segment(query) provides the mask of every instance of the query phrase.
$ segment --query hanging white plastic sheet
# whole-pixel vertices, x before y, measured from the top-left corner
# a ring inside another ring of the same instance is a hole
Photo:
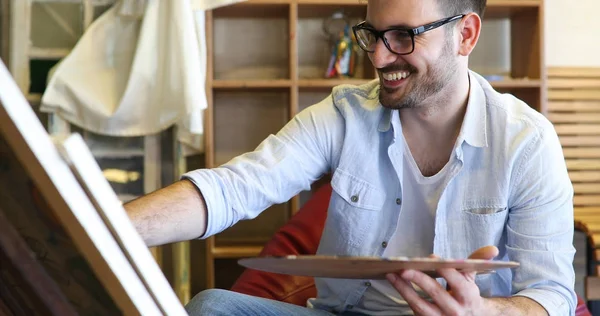
[[[174,125],[178,127],[178,140],[185,145],[188,153],[203,151],[203,111],[207,106],[205,87],[206,61],[205,10],[234,3],[241,0],[124,0],[117,3],[91,24],[71,52],[52,71],[47,88],[42,98],[42,111],[54,113],[71,123],[98,134],[114,136],[140,136],[154,134]]]

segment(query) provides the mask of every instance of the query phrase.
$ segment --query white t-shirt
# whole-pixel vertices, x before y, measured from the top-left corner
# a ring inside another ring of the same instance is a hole
[[[449,171],[453,162],[453,158],[436,174],[430,177],[424,177],[417,165],[403,136],[403,141],[405,146],[404,155],[402,186],[403,190],[397,229],[389,242],[384,252],[383,257],[426,257],[433,253],[433,247],[435,218],[438,202],[449,180]],[[413,315],[412,311],[396,289],[386,280],[370,280],[371,285],[367,290],[360,305],[353,311],[377,315]]]

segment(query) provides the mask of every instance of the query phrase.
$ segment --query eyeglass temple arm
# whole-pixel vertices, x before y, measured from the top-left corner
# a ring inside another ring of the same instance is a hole
[[[464,17],[464,15],[458,15],[456,16],[438,21],[413,29],[411,30],[414,32],[414,36],[428,31],[439,27],[443,25]]]

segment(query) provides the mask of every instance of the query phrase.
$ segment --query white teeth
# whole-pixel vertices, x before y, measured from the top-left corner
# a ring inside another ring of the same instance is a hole
[[[384,73],[383,76],[384,79],[390,81],[394,81],[406,78],[410,76],[410,72],[404,71],[400,71],[402,72],[390,73]]]

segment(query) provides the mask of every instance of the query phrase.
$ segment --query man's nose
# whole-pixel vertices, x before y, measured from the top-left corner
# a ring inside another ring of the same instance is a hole
[[[388,65],[393,63],[396,60],[397,56],[388,50],[383,40],[384,39],[378,39],[376,43],[374,52],[369,54],[369,56],[374,67],[378,69],[383,68]]]

